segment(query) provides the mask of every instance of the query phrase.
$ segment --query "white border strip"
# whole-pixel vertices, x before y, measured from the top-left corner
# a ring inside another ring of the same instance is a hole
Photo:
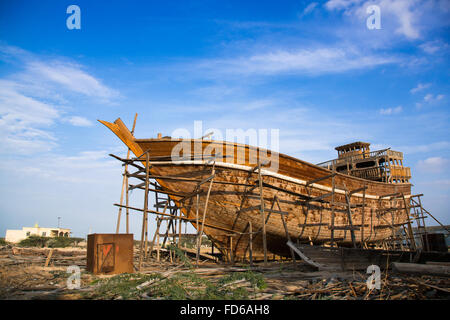
[[[205,160],[179,160],[177,161],[149,161],[153,164],[157,164],[194,165],[212,165]],[[261,172],[262,175],[275,177],[284,180],[289,181],[301,185],[306,186],[307,181],[300,179],[294,178],[271,171],[270,170],[262,169]],[[247,172],[253,168],[249,166],[234,164],[235,163],[216,162],[216,166],[217,166],[247,171]],[[309,186],[325,191],[331,192],[333,188],[314,183]],[[366,194],[365,197],[371,199],[380,199],[380,196]],[[335,188],[336,193],[345,194],[345,190]],[[363,197],[363,193],[354,193],[352,196]],[[405,198],[409,198],[411,195],[405,195]]]

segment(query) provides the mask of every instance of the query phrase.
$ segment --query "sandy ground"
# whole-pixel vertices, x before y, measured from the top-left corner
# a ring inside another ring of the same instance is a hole
[[[171,298],[153,288],[163,281],[171,281],[171,285],[175,284],[180,274],[194,275],[211,283],[221,283],[223,278],[233,274],[238,279],[240,274],[248,273],[248,265],[234,265],[218,264],[205,260],[200,263],[198,267],[194,265],[188,266],[180,261],[170,262],[169,258],[162,253],[160,263],[153,257],[144,263],[142,271],[115,287],[100,287],[103,282],[115,276],[94,275],[85,271],[85,258],[86,250],[82,248],[74,248],[56,249],[48,267],[45,266],[49,249],[24,249],[5,246],[0,248],[0,299],[122,299],[127,289],[134,290],[140,278],[147,286],[129,298],[134,299],[160,299]],[[450,278],[425,275],[396,274],[389,270],[381,272],[381,288],[369,290],[366,283],[368,276],[364,270],[340,272],[316,271],[300,261],[294,266],[292,262],[283,262],[271,262],[266,266],[260,263],[254,265],[251,272],[264,280],[266,286],[257,290],[248,279],[240,279],[223,286],[233,294],[234,290],[248,290],[250,299],[291,299],[360,300],[365,299],[376,300],[433,299],[446,300],[450,298]],[[80,269],[80,289],[69,290],[67,281],[71,274],[66,271],[69,265],[78,265]],[[157,274],[162,276],[163,280],[144,281],[144,277]],[[179,286],[188,288],[186,299],[190,298],[188,284],[179,284]],[[202,290],[202,284],[195,284],[194,289]],[[115,294],[114,290],[120,289],[122,293]],[[97,291],[106,292],[104,297]]]

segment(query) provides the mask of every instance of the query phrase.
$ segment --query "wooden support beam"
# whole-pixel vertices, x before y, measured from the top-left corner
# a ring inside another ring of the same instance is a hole
[[[299,227],[311,227],[324,226],[328,226],[328,223],[305,223],[303,224],[298,224]]]
[[[361,228],[357,226],[335,226],[337,225],[333,226],[335,227],[329,226],[330,231],[331,229],[334,230],[360,230]]]
[[[190,222],[194,224],[195,224],[195,217],[194,219],[192,218],[180,217],[169,214],[163,214],[160,212],[148,209],[146,213],[150,213],[169,217],[173,217],[176,219],[181,219],[181,220]],[[207,223],[203,224],[207,227],[228,232],[240,234],[241,233],[227,228],[222,227]],[[129,206],[128,208],[132,210],[137,211],[143,212],[144,210],[137,208]],[[115,206],[119,206],[119,204],[114,204]],[[199,222],[199,226],[203,223]],[[126,206],[121,206],[124,207]]]
[[[406,216],[407,218],[407,224],[408,232],[411,244],[411,246],[413,250],[417,250],[417,249],[413,232],[410,219],[410,211],[407,204],[405,196],[403,194],[401,195],[404,203]]]
[[[250,220],[249,222],[249,253],[250,265],[252,268],[253,264],[253,235],[252,224]]]
[[[351,196],[356,193],[358,193],[362,191],[365,191],[367,188],[367,186],[362,187],[357,189],[355,189],[349,192],[349,196]]]
[[[170,180],[188,182],[197,183],[201,182],[202,183],[209,182],[198,179],[181,177],[171,176],[151,175],[148,177],[151,179]],[[233,185],[238,186],[254,186],[252,185],[244,184],[225,181],[221,181],[215,180],[214,183],[217,184]],[[143,176],[139,174],[130,174],[129,177],[140,178],[144,177]]]
[[[123,178],[122,185],[120,200],[120,204],[123,204],[124,194],[126,190],[127,193],[127,198],[128,196],[128,183],[127,175],[128,165],[129,164],[125,163],[124,170],[124,174]],[[118,214],[118,218],[117,223],[116,232],[118,235],[120,228],[120,224],[122,208],[120,207],[119,206]],[[131,135],[133,135],[135,128],[137,116],[136,112],[134,119]],[[131,150],[128,147],[127,154],[127,160],[129,159]],[[128,234],[128,211],[127,213],[126,228]]]
[[[310,198],[311,199],[306,200],[306,202],[317,201],[321,200],[327,197],[329,197],[333,195],[333,192],[331,192],[329,193],[323,194],[319,196]]]
[[[280,217],[282,221],[286,236],[286,239],[289,241],[287,242],[291,242],[291,238],[289,234],[288,228],[283,215],[280,215]],[[296,262],[295,254],[292,248],[290,248],[291,255],[293,262],[295,268]],[[277,197],[275,195],[275,200],[277,204],[279,210],[281,211],[281,207]]]
[[[290,248],[296,252],[305,262],[319,269],[323,267],[322,265],[310,259],[296,246],[290,241],[288,241],[287,244]]]
[[[258,157],[258,178],[261,201],[261,205],[260,212],[261,210],[262,228],[263,245],[264,255],[264,265],[267,265],[267,249],[266,228],[266,222],[265,218],[263,188],[263,184],[261,170],[261,165]]]
[[[210,194],[215,175],[215,164],[214,162],[212,169],[211,175],[211,179],[206,180],[210,182],[206,198],[205,203],[202,220],[201,229],[199,236],[198,242],[197,251],[198,252],[196,261],[198,265],[199,259],[199,255],[202,241],[202,237],[204,228],[206,215]],[[199,183],[198,187],[201,184]]]
[[[262,183],[263,187],[265,187],[269,188],[282,192],[298,197],[303,200],[308,200],[308,197],[302,194],[287,190],[283,189],[284,188],[277,187],[265,182]]]
[[[255,205],[257,206],[253,206],[245,208],[244,208],[238,211],[239,212],[241,213],[249,211],[260,210],[261,206],[259,205]],[[289,214],[288,212],[284,211],[269,209],[265,209],[265,212],[269,212],[274,213],[285,215]]]
[[[348,210],[347,212],[348,222],[350,227],[353,227],[352,219],[352,215],[350,205],[350,197],[348,193],[346,191],[346,195],[345,195],[348,206]],[[355,248],[357,247],[356,242],[355,234],[353,229],[350,229],[350,231],[353,247]]]
[[[401,197],[401,193],[391,193],[393,194],[388,194],[380,196],[379,195],[379,199],[390,197],[390,198],[395,197],[393,198],[400,197]]]
[[[150,174],[149,161],[149,155],[147,151],[146,156],[146,177],[144,201],[143,219],[142,226],[141,239],[139,255],[139,264],[138,269],[140,272],[142,265],[143,253],[144,247],[144,243],[145,237],[147,233],[147,221],[148,199],[148,187],[149,189],[148,182],[148,178]]]
[[[324,180],[334,177],[337,174],[334,172],[331,174],[327,175],[323,177],[322,177],[306,182],[306,186],[310,186],[308,185],[313,184],[321,181]]]

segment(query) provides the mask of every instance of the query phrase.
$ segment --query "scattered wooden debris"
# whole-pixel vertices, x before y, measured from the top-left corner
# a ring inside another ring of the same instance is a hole
[[[366,283],[368,275],[357,271],[313,271],[312,267],[303,262],[297,263],[295,267],[289,262],[274,262],[264,266],[256,262],[252,268],[246,265],[240,266],[220,265],[207,260],[200,266],[188,266],[180,261],[170,263],[169,252],[158,261],[152,257],[143,263],[141,272],[116,277],[108,276],[96,276],[84,271],[86,250],[77,249],[50,249],[0,247],[0,299],[160,299],[169,299],[173,298],[186,299],[241,299],[246,298],[254,300],[277,299],[298,299],[313,300],[317,299],[336,300],[364,300],[450,299],[450,276],[418,275],[388,272],[381,275],[381,289],[368,289]],[[81,288],[77,290],[67,290],[66,281],[70,274],[66,273],[66,267],[73,264],[79,265],[82,269]],[[109,279],[116,279],[109,285],[104,285]],[[443,265],[427,264],[425,266],[441,267]],[[135,254],[135,262],[138,263],[138,250]]]

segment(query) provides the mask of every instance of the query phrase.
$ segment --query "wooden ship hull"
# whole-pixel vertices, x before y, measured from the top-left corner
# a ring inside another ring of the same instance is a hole
[[[400,226],[409,220],[406,202],[411,194],[411,185],[407,183],[394,184],[367,180],[340,173],[282,154],[272,153],[268,150],[261,150],[252,146],[220,141],[204,140],[184,140],[186,145],[191,147],[192,157],[178,161],[172,161],[171,152],[182,140],[169,138],[151,139],[136,139],[118,118],[114,123],[100,121],[115,133],[137,157],[149,152],[151,176],[181,209],[182,213],[197,230],[201,225],[196,223],[198,216],[201,221],[206,199],[208,203],[205,218],[204,232],[221,252],[227,255],[231,252],[236,259],[248,258],[250,241],[249,228],[251,223],[253,233],[252,237],[253,259],[263,258],[263,221],[266,221],[265,230],[268,256],[290,256],[290,249],[286,244],[289,239],[316,244],[336,243],[341,246],[352,246],[363,243],[375,243],[394,236]],[[256,165],[267,161],[277,161],[278,171],[263,165],[260,172]],[[198,155],[213,148],[214,162],[203,159]],[[201,184],[199,182],[211,176],[214,168],[214,175],[208,198],[209,181]],[[257,152],[257,162],[250,162],[250,152]],[[264,201],[264,213],[261,212],[261,190]],[[239,154],[245,154],[245,162],[238,158]],[[197,187],[199,196],[191,196]],[[259,173],[262,177],[260,186]],[[142,156],[144,167],[146,162]]]

